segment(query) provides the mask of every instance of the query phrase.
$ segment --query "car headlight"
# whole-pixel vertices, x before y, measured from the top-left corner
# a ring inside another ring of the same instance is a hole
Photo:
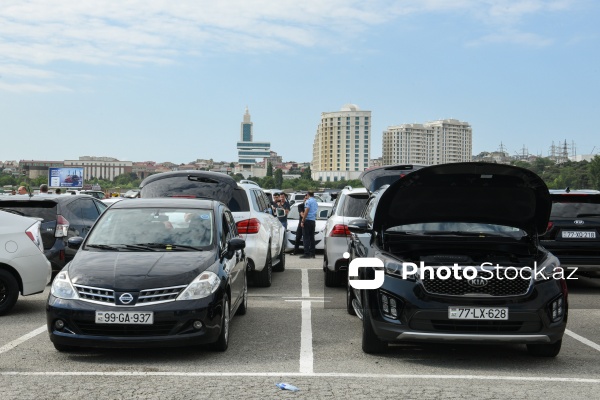
[[[207,297],[218,289],[220,282],[219,277],[214,273],[209,271],[205,271],[192,281],[182,293],[178,296],[177,300],[195,300]]]
[[[545,281],[549,279],[553,279],[553,274],[556,272],[562,272],[559,259],[552,254],[548,253],[547,257],[546,257],[541,264],[536,266],[535,271],[535,281]]]
[[[383,261],[384,265],[384,269],[385,273],[399,278],[409,280],[414,282],[419,271],[415,268],[410,270],[405,271],[405,267],[402,263],[397,260],[392,259],[385,256],[381,254],[376,254],[375,256]]]
[[[79,297],[77,292],[72,285],[69,277],[67,271],[62,271],[57,274],[54,280],[51,287],[51,294],[55,297],[63,299],[78,299]]]

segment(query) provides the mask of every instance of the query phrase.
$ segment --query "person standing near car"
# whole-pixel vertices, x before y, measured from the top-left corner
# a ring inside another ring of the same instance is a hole
[[[49,191],[49,189],[47,184],[41,184],[39,190],[41,192],[38,194],[42,196],[49,195],[48,189]]]
[[[301,225],[303,229],[304,243],[304,255],[299,258],[315,258],[315,243],[314,238],[317,210],[317,203],[314,197],[314,191],[308,191],[308,198],[305,202],[305,214],[301,221]]]
[[[277,212],[277,216],[279,220],[282,224],[285,229],[287,229],[287,216],[290,210],[290,205],[286,198],[286,194],[282,192],[282,193],[279,194],[279,205],[277,206],[278,210]]]
[[[305,208],[304,203],[307,199],[309,195],[305,195],[304,200],[298,203],[299,220],[298,225],[296,231],[295,241],[295,245],[294,250],[292,254],[297,255],[301,254],[299,248],[300,244],[303,240],[303,229],[301,223],[304,217]],[[304,243],[303,246],[304,248]]]
[[[17,191],[18,194],[20,195],[24,195],[28,194],[27,190],[25,186],[20,186]]]

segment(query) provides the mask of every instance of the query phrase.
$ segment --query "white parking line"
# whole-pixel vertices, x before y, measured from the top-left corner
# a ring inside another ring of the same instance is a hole
[[[12,349],[22,343],[38,335],[47,330],[47,327],[48,326],[44,325],[27,334],[22,336],[16,340],[12,341],[5,345],[1,347],[0,348],[0,354],[4,353]]]
[[[552,382],[585,383],[600,384],[600,379],[550,376],[512,376],[490,375],[453,375],[389,374],[332,373],[311,373],[277,372],[157,372],[128,371],[114,372],[89,371],[83,372],[42,372],[0,371],[0,376],[43,376],[47,377],[54,376],[64,377],[71,376],[96,376],[129,377],[293,377],[336,378],[369,379],[390,379],[443,380],[499,381],[534,382]]]
[[[311,308],[311,300],[302,300],[302,307],[301,339],[299,369],[300,373],[307,374],[313,373],[313,360],[312,333]],[[301,273],[302,279],[302,298],[310,298],[308,275],[308,270],[303,269]]]
[[[575,339],[588,346],[589,346],[598,351],[600,351],[600,345],[592,341],[573,332],[566,328],[565,333],[566,334]]]

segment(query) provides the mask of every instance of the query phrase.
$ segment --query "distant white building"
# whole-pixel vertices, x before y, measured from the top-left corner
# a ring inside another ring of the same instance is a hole
[[[116,177],[120,175],[133,172],[133,161],[122,161],[109,157],[100,157],[84,156],[79,158],[79,160],[64,160],[64,168],[73,167],[78,167],[83,168],[84,174],[84,179],[98,178],[112,181]]]
[[[371,116],[371,111],[361,111],[357,105],[351,104],[346,104],[339,111],[322,113],[313,144],[313,153],[311,171],[313,179],[321,181],[335,181],[353,179],[357,179],[362,172],[369,167],[370,154]]]
[[[382,151],[383,165],[406,164],[414,164],[431,165],[447,163],[472,161],[472,127],[466,122],[462,122],[455,119],[445,119],[419,124],[405,124],[389,127],[383,132]]]
[[[569,159],[571,161],[577,162],[586,161],[590,162],[595,157],[599,155],[597,154],[579,154],[581,155],[570,156]]]

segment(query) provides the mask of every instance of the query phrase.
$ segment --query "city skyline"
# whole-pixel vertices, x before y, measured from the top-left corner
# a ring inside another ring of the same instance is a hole
[[[533,154],[547,156],[552,142],[577,142],[577,155],[600,151],[600,136],[594,120],[599,106],[597,99],[600,31],[596,23],[600,10],[600,3],[587,0],[449,0],[357,1],[299,2],[231,1],[225,6],[209,1],[181,1],[175,4],[134,0],[114,5],[100,0],[85,1],[65,0],[50,3],[40,0],[19,0],[0,3],[0,160],[40,159],[47,160],[74,159],[83,154],[106,155],[122,160],[152,160],[182,164],[198,158],[236,161],[240,117],[247,106],[251,111],[255,135],[286,160],[310,161],[321,113],[338,111],[341,104],[353,104],[372,112],[370,158],[382,157],[382,134],[389,126],[449,119],[468,121],[473,128],[473,154],[497,150],[502,142],[511,156],[525,147]]]

